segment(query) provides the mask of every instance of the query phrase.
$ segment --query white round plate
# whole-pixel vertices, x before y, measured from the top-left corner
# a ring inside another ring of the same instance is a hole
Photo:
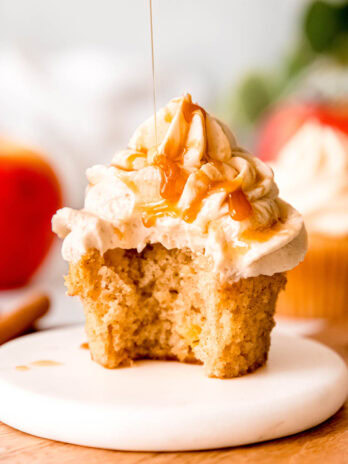
[[[254,373],[239,378],[227,380],[212,379],[205,377],[201,366],[159,361],[139,361],[130,368],[108,370],[91,361],[89,351],[80,347],[85,338],[83,327],[75,327],[43,332],[23,337],[9,343],[0,348],[0,420],[17,429],[38,436],[86,446],[125,450],[161,451],[178,450],[194,450],[234,446],[272,439],[302,431],[327,419],[341,407],[347,397],[347,370],[341,358],[329,349],[313,341],[278,334],[274,334],[268,364]]]

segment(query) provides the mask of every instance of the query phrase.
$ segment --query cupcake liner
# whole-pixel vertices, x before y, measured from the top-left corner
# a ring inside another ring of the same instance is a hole
[[[309,235],[309,250],[303,263],[287,273],[288,283],[285,291],[280,294],[276,313],[288,316],[332,319],[341,318],[346,314],[348,307],[348,237],[326,237],[319,235]]]

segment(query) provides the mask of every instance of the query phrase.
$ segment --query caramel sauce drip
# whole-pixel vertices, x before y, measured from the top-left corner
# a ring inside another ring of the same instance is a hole
[[[176,207],[176,203],[179,201],[185,186],[189,173],[181,166],[185,152],[185,141],[176,151],[172,144],[168,143],[163,153],[158,153],[154,158],[153,165],[159,168],[161,173],[160,195],[166,201],[152,205],[143,205],[142,209],[143,213],[143,223],[146,227],[150,227],[154,225],[157,218],[167,215],[174,217],[179,217],[180,213]],[[184,101],[182,107],[184,117],[188,124],[192,121],[194,111],[201,111],[205,114],[202,108],[195,104]]]
[[[197,196],[190,207],[181,213],[184,221],[191,223],[195,220],[202,206],[203,201],[208,196],[219,191],[228,193],[227,198],[229,209],[232,219],[239,221],[246,219],[252,214],[252,209],[250,204],[240,187],[242,179],[238,177],[232,181],[213,181],[205,174],[201,173],[201,178],[206,186]],[[184,169],[179,166],[183,159],[185,152],[185,143],[180,149],[173,160],[164,154],[156,155],[154,164],[158,166],[161,170],[162,177],[161,182],[160,193],[162,197],[172,203],[176,203],[180,198],[186,183],[188,175]],[[182,107],[183,114],[187,123],[190,124],[195,112],[199,111],[203,113],[205,119],[206,113],[200,106],[188,101],[184,100]],[[214,163],[218,169],[222,163],[215,161]],[[169,153],[171,150],[171,146],[167,147]],[[156,213],[152,218],[159,217]],[[153,219],[149,223],[153,224]],[[174,210],[169,207],[169,210]]]
[[[247,242],[257,241],[258,242],[265,242],[269,240],[274,236],[280,232],[281,228],[281,224],[278,222],[271,227],[264,230],[254,230],[248,229],[244,231],[241,235],[241,239]]]
[[[230,214],[233,220],[242,221],[248,218],[252,213],[252,208],[249,202],[241,188],[238,189],[228,194],[227,199]]]
[[[132,153],[127,156],[126,165],[126,167],[120,166],[116,164],[112,165],[121,170],[128,172],[130,172],[134,170],[134,161],[137,159],[141,158],[145,159],[147,158],[147,154],[142,152],[134,152],[136,153]]]
[[[142,213],[142,221],[145,227],[149,228],[155,225],[157,218],[165,216],[180,217],[180,212],[174,203],[172,204],[165,201],[163,201],[153,204],[143,205],[139,205],[138,208]]]
[[[190,206],[183,211],[183,219],[185,222],[192,223],[196,218],[201,208],[203,201],[206,196],[208,191],[211,184],[211,179],[203,172],[199,172],[199,180],[205,184],[205,188],[200,191]]]
[[[182,109],[184,117],[187,123],[189,124],[192,122],[193,116],[196,111],[201,111],[205,119],[206,114],[205,110],[201,107],[198,105],[188,101],[184,100],[183,102]]]
[[[183,211],[179,211],[177,204],[181,196],[188,178],[189,174],[182,166],[184,156],[187,149],[186,142],[184,140],[179,148],[168,142],[164,149],[164,153],[157,153],[153,159],[153,165],[159,168],[161,175],[160,194],[164,201],[151,204],[137,205],[138,210],[142,212],[142,220],[145,227],[151,227],[155,225],[157,218],[165,216],[180,217],[186,222],[191,223],[195,220],[200,210],[205,199],[210,195],[217,192],[225,192],[227,195],[227,202],[232,219],[239,221],[247,219],[252,213],[252,208],[241,188],[242,179],[238,176],[232,181],[216,181],[212,180],[203,172],[199,172],[200,180],[204,185],[193,202],[190,207]],[[206,118],[206,112],[198,105],[184,100],[182,106],[182,111],[186,122],[190,124],[195,112],[200,111]],[[147,157],[151,150],[146,153],[145,149],[128,156],[126,168],[119,168],[125,170],[132,170],[134,161],[139,157]],[[135,193],[139,192],[136,184],[128,178],[121,177],[119,178]],[[212,162],[220,171],[222,163],[216,160]]]
[[[161,171],[161,178],[160,193],[163,199],[167,200],[170,202],[175,203],[179,200],[185,186],[189,174],[174,161],[164,155],[157,155],[154,161],[154,165],[159,167]]]
[[[43,367],[48,367],[61,365],[62,363],[50,360],[39,360],[37,361],[31,362],[30,364],[34,366]]]
[[[165,148],[165,152],[157,154],[154,159],[154,165],[160,168],[162,177],[161,181],[160,192],[162,198],[170,202],[175,203],[179,200],[185,186],[189,174],[179,165],[182,164],[185,153],[187,147],[184,140],[179,148],[175,148],[172,144],[168,143]],[[190,124],[192,120],[194,112],[201,111],[205,118],[205,111],[200,106],[184,100],[182,106],[183,115],[187,123]]]
[[[24,365],[19,365],[15,367],[16,370],[21,371],[28,371],[30,368],[28,366]]]
[[[189,208],[186,209],[183,214],[183,218],[186,222],[191,223],[195,220],[198,214],[201,209],[204,199],[213,193],[224,192],[228,194],[228,198],[233,193],[237,192],[240,188],[242,180],[238,175],[233,181],[214,181],[210,179],[207,175],[202,172],[199,179],[205,183],[205,188],[201,190],[200,194],[196,198]],[[246,202],[247,202],[251,210],[251,207],[247,199],[245,198]],[[218,167],[218,163],[213,163],[217,165]]]
[[[50,360],[37,360],[39,361],[34,361],[30,363],[33,366],[42,367],[46,367],[57,366],[62,365],[62,363]],[[29,366],[23,365],[19,365],[15,367],[16,370],[21,371],[27,371],[31,368]]]

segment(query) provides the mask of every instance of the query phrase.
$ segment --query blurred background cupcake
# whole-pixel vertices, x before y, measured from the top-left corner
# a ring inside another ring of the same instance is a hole
[[[306,318],[341,318],[348,313],[348,63],[348,2],[315,1],[308,3],[304,10],[298,35],[293,44],[273,68],[249,72],[231,93],[227,112],[234,125],[239,124],[247,140],[254,145],[258,156],[272,165],[282,198],[293,204],[304,216],[309,238],[309,250],[304,262],[295,270],[288,273],[288,282],[286,290],[278,300],[278,314]]]
[[[320,107],[312,113],[280,151],[277,159],[273,166],[281,196],[293,204],[304,216],[309,239],[309,250],[303,263],[296,269],[288,273],[288,282],[286,290],[280,297],[278,304],[278,313],[290,316],[336,318],[344,316],[347,310],[348,294],[348,136],[334,125],[322,123],[321,117],[328,109]],[[342,111],[342,122],[348,122],[348,105],[336,111]]]

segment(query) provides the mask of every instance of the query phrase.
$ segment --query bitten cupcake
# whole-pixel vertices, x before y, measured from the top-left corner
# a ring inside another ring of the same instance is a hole
[[[70,264],[66,283],[70,294],[81,297],[86,315],[86,328],[92,359],[109,368],[128,365],[138,358],[169,359],[203,364],[207,376],[226,378],[242,375],[264,364],[267,358],[277,296],[286,284],[285,272],[294,267],[303,259],[306,249],[306,234],[301,215],[281,199],[270,168],[238,146],[230,131],[198,105],[193,103],[189,94],[171,101],[157,113],[157,132],[153,116],[135,131],[126,150],[116,154],[109,166],[95,166],[86,172],[89,181],[84,208],[80,211],[64,208],[53,217],[53,229],[63,239],[63,256]]]
[[[277,161],[274,165],[275,176],[282,196],[300,210],[304,217],[309,236],[309,248],[305,261],[295,269],[288,273],[288,282],[286,291],[281,296],[278,303],[278,313],[290,316],[336,318],[346,315],[348,300],[348,137],[341,131],[313,120],[306,123],[302,127],[281,150]]]

